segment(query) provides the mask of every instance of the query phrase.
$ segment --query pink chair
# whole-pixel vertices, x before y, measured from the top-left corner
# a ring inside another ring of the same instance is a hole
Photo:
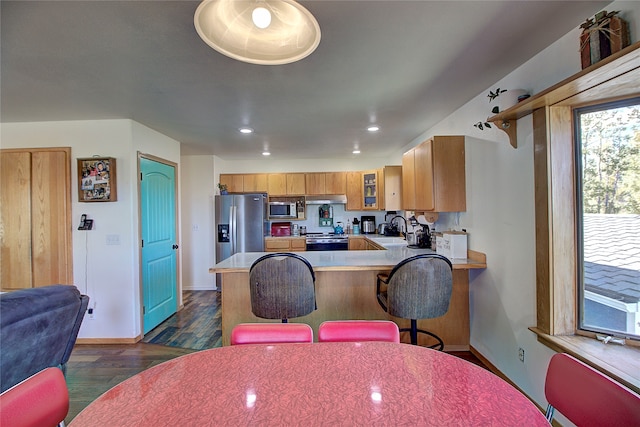
[[[248,344],[296,343],[313,343],[313,330],[308,324],[292,323],[246,323],[236,325],[231,332],[231,345]]]
[[[43,370],[26,379],[0,394],[0,425],[15,427],[33,427],[62,425],[69,409],[69,397],[64,375],[58,367],[51,367]]]
[[[545,383],[545,395],[549,404],[546,413],[547,419],[551,422],[555,408],[577,426],[640,426],[640,396],[596,370],[567,354],[559,353],[552,356],[547,372]]]
[[[318,331],[318,342],[346,342],[369,341],[379,341],[399,343],[400,339],[398,326],[393,321],[377,320],[353,320],[349,321],[326,321],[321,324]]]

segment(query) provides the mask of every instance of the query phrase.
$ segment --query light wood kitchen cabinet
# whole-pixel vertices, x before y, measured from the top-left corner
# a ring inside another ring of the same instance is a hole
[[[267,183],[268,191],[269,195],[286,195],[287,190],[286,181],[286,174],[282,173],[277,174],[267,174]]]
[[[44,148],[42,149],[9,149],[0,151],[0,229],[2,233],[0,253],[2,258],[1,279],[2,291],[44,286],[54,284],[73,284],[71,236],[71,169],[70,162],[71,150],[67,148]]]
[[[326,184],[325,173],[306,173],[305,176],[306,190],[306,194],[311,195],[322,195],[326,194]]]
[[[346,193],[347,199],[346,210],[354,210],[361,211],[363,206],[362,185],[362,174],[358,171],[352,172],[346,172]]]
[[[239,174],[220,174],[219,181],[220,179],[220,184],[227,186],[227,191],[230,193],[243,193],[243,175]]]
[[[341,195],[346,194],[347,180],[347,172],[320,172],[316,173],[305,173],[306,193],[308,195]]]
[[[402,205],[404,210],[443,212],[466,211],[465,151],[464,142],[464,136],[436,136],[420,144],[403,155],[402,163],[403,189]]]
[[[227,192],[232,193],[267,192],[267,173],[263,174],[220,174],[220,184],[227,184]]]
[[[384,194],[384,205],[380,207],[382,210],[391,211],[402,210],[402,191],[403,185],[402,178],[402,166],[386,166],[383,168]]]
[[[280,173],[278,174],[268,174],[267,177],[268,191],[269,195],[305,195],[305,173]]]
[[[326,194],[331,195],[341,195],[346,194],[346,172],[326,172],[325,175],[325,187]]]
[[[370,240],[363,235],[358,236],[349,236],[349,250],[385,250],[385,248]]]
[[[306,237],[266,237],[265,240],[265,252],[281,252],[292,251],[297,252],[302,251],[306,251]]]
[[[286,175],[287,195],[306,195],[305,173],[287,173]]]
[[[367,241],[365,240],[367,239],[362,236],[349,236],[348,243],[348,249],[351,250],[366,250],[367,246]]]
[[[363,171],[361,179],[362,187],[362,199],[363,201],[362,210],[380,210],[384,209],[384,184],[383,169],[377,169],[375,170]]]
[[[247,174],[243,175],[243,192],[247,193],[252,192],[267,192],[268,188],[267,183],[267,173],[261,174]]]

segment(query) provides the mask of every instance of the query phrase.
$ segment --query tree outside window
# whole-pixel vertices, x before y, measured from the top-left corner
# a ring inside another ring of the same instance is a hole
[[[581,262],[580,311],[580,328],[608,335],[640,338],[640,98],[620,102],[584,108],[576,111],[579,140],[578,149],[578,192],[581,208],[579,212],[579,249],[578,258]]]

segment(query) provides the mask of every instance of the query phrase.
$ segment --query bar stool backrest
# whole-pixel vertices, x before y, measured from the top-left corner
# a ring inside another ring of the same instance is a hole
[[[250,296],[252,311],[257,317],[269,319],[281,319],[285,321],[290,318],[304,316],[316,310],[315,287],[315,275],[311,266],[305,258],[293,253],[272,253],[255,260],[250,269]]]
[[[452,264],[446,257],[434,254],[425,254],[408,258],[396,265],[389,275],[388,284],[388,312],[393,316],[410,319],[427,319],[440,317],[448,312],[452,291]]]

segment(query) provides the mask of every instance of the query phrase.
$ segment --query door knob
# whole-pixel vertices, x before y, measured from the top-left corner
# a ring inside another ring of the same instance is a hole
[[[179,246],[175,244],[172,246],[172,250],[173,248],[174,250],[179,248]]]

